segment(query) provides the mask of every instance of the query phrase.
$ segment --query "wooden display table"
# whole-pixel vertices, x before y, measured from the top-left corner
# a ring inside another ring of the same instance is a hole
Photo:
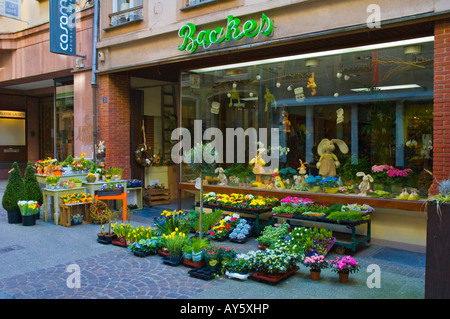
[[[67,180],[71,178],[77,178],[83,181],[84,180],[85,180],[87,173],[77,173],[75,174],[62,174],[60,177],[60,179]],[[39,183],[44,185],[45,188],[46,181],[46,177],[50,175],[35,174],[36,178]]]
[[[48,212],[48,207],[47,196],[48,196],[52,197],[53,201],[53,213],[51,216],[55,221],[56,224],[58,224],[57,221],[59,218],[59,207],[60,197],[63,195],[86,192],[86,187],[76,187],[78,188],[66,189],[61,188],[57,189],[51,189],[43,188],[42,191],[43,195],[44,217],[45,222],[47,222]]]
[[[81,211],[82,215],[83,215],[82,224],[92,223],[92,220],[90,216],[90,205],[93,203],[91,202],[80,203],[82,202],[78,203],[70,204],[60,204],[60,213],[59,224],[66,227],[71,227],[72,225],[71,220],[71,216],[75,214],[77,211]]]
[[[98,190],[95,194],[95,201],[100,200],[122,200],[123,215],[122,218],[124,222],[127,220],[127,193],[124,188],[122,192],[122,193],[114,195],[102,194],[102,192],[98,192]]]
[[[366,243],[370,243],[371,239],[371,220],[351,221],[345,221],[337,222],[330,220],[325,217],[312,217],[304,216],[286,217],[282,215],[271,214],[269,221],[270,224],[275,224],[274,219],[281,219],[285,220],[289,223],[294,220],[300,224],[317,224],[323,227],[327,225],[340,226],[351,230],[350,233],[343,232],[338,235],[334,236],[336,239],[335,245],[344,247],[352,250],[352,252],[355,252],[357,247]],[[365,235],[356,235],[356,227],[364,224],[367,225]],[[335,233],[333,230],[333,236]]]

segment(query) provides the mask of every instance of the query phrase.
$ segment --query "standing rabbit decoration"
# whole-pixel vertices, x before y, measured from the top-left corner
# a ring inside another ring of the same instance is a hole
[[[370,184],[374,182],[374,180],[372,176],[364,173],[365,172],[358,172],[357,171],[356,176],[362,176],[363,178],[362,182],[359,185],[359,187],[360,193],[357,195],[362,196],[367,196],[367,192],[371,189]]]
[[[317,147],[317,151],[320,158],[316,165],[319,170],[319,175],[325,177],[329,176],[334,177],[336,176],[336,168],[340,168],[340,163],[336,155],[333,153],[335,149],[335,143],[343,154],[347,154],[349,150],[345,142],[339,139],[334,139],[330,140],[324,137]]]

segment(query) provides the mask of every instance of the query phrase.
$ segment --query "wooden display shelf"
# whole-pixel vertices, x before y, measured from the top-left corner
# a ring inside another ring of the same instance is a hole
[[[59,224],[66,227],[77,226],[71,224],[71,216],[77,214],[77,213],[83,215],[83,219],[81,224],[76,225],[89,224],[93,222],[90,216],[90,206],[93,202],[86,202],[88,203],[65,204],[59,204],[60,210]]]
[[[149,206],[153,206],[166,204],[170,204],[171,200],[170,191],[169,189],[156,189],[146,188],[144,191],[143,198],[145,203]]]
[[[205,195],[208,192],[223,193],[227,194],[236,193],[257,195],[273,197],[279,198],[279,199],[290,196],[296,197],[309,198],[317,202],[322,202],[331,204],[347,202],[349,203],[366,204],[376,208],[384,208],[397,209],[426,212],[426,201],[422,200],[418,201],[414,201],[394,199],[389,199],[370,197],[366,197],[354,195],[317,193],[300,192],[287,190],[269,190],[252,187],[251,188],[226,186],[204,185],[203,190]],[[192,183],[179,183],[179,189],[194,192],[199,192]]]

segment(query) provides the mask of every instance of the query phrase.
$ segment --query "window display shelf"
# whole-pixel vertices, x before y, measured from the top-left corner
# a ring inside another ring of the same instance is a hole
[[[345,202],[349,203],[366,204],[376,208],[386,208],[426,212],[426,200],[416,201],[393,199],[387,199],[370,197],[356,196],[341,194],[312,193],[284,190],[285,191],[273,190],[269,190],[251,187],[236,187],[226,186],[204,185],[204,192],[227,193],[225,194],[237,193],[276,197],[280,199],[290,196],[309,198],[317,202],[322,202],[332,204],[341,204]],[[179,183],[179,188],[188,191],[200,191],[191,183]]]

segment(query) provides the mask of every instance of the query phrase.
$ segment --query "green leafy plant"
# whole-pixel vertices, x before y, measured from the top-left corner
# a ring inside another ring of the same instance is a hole
[[[19,167],[17,163],[18,162],[14,162],[12,166],[8,180],[2,199],[2,204],[3,208],[7,211],[19,210],[18,201],[22,199],[24,189],[23,182]]]
[[[46,177],[46,184],[49,185],[57,185],[59,183],[60,177],[61,176],[50,175]]]
[[[111,167],[109,170],[109,174],[113,176],[116,175],[117,175],[121,176],[123,172],[123,169],[121,168],[115,167]]]
[[[191,239],[191,241],[192,251],[196,253],[200,252],[202,251],[204,247],[208,247],[210,244],[209,240],[208,239],[204,237],[203,238],[197,237],[195,237]]]
[[[269,225],[264,228],[262,235],[257,238],[258,243],[267,247],[269,247],[278,240],[282,239],[288,235],[289,224],[285,223],[284,223],[279,226],[275,226]]]
[[[342,174],[344,181],[349,182],[354,181],[356,177],[356,173],[361,171],[364,172],[370,172],[371,167],[369,161],[365,158],[358,158],[356,165],[352,162],[352,158],[349,158],[345,163],[342,168],[343,168],[343,172]]]
[[[42,205],[43,201],[43,197],[41,188],[38,181],[37,181],[32,162],[28,162],[24,175],[23,181],[24,187],[22,199],[25,200],[30,200],[35,201],[40,205]]]

